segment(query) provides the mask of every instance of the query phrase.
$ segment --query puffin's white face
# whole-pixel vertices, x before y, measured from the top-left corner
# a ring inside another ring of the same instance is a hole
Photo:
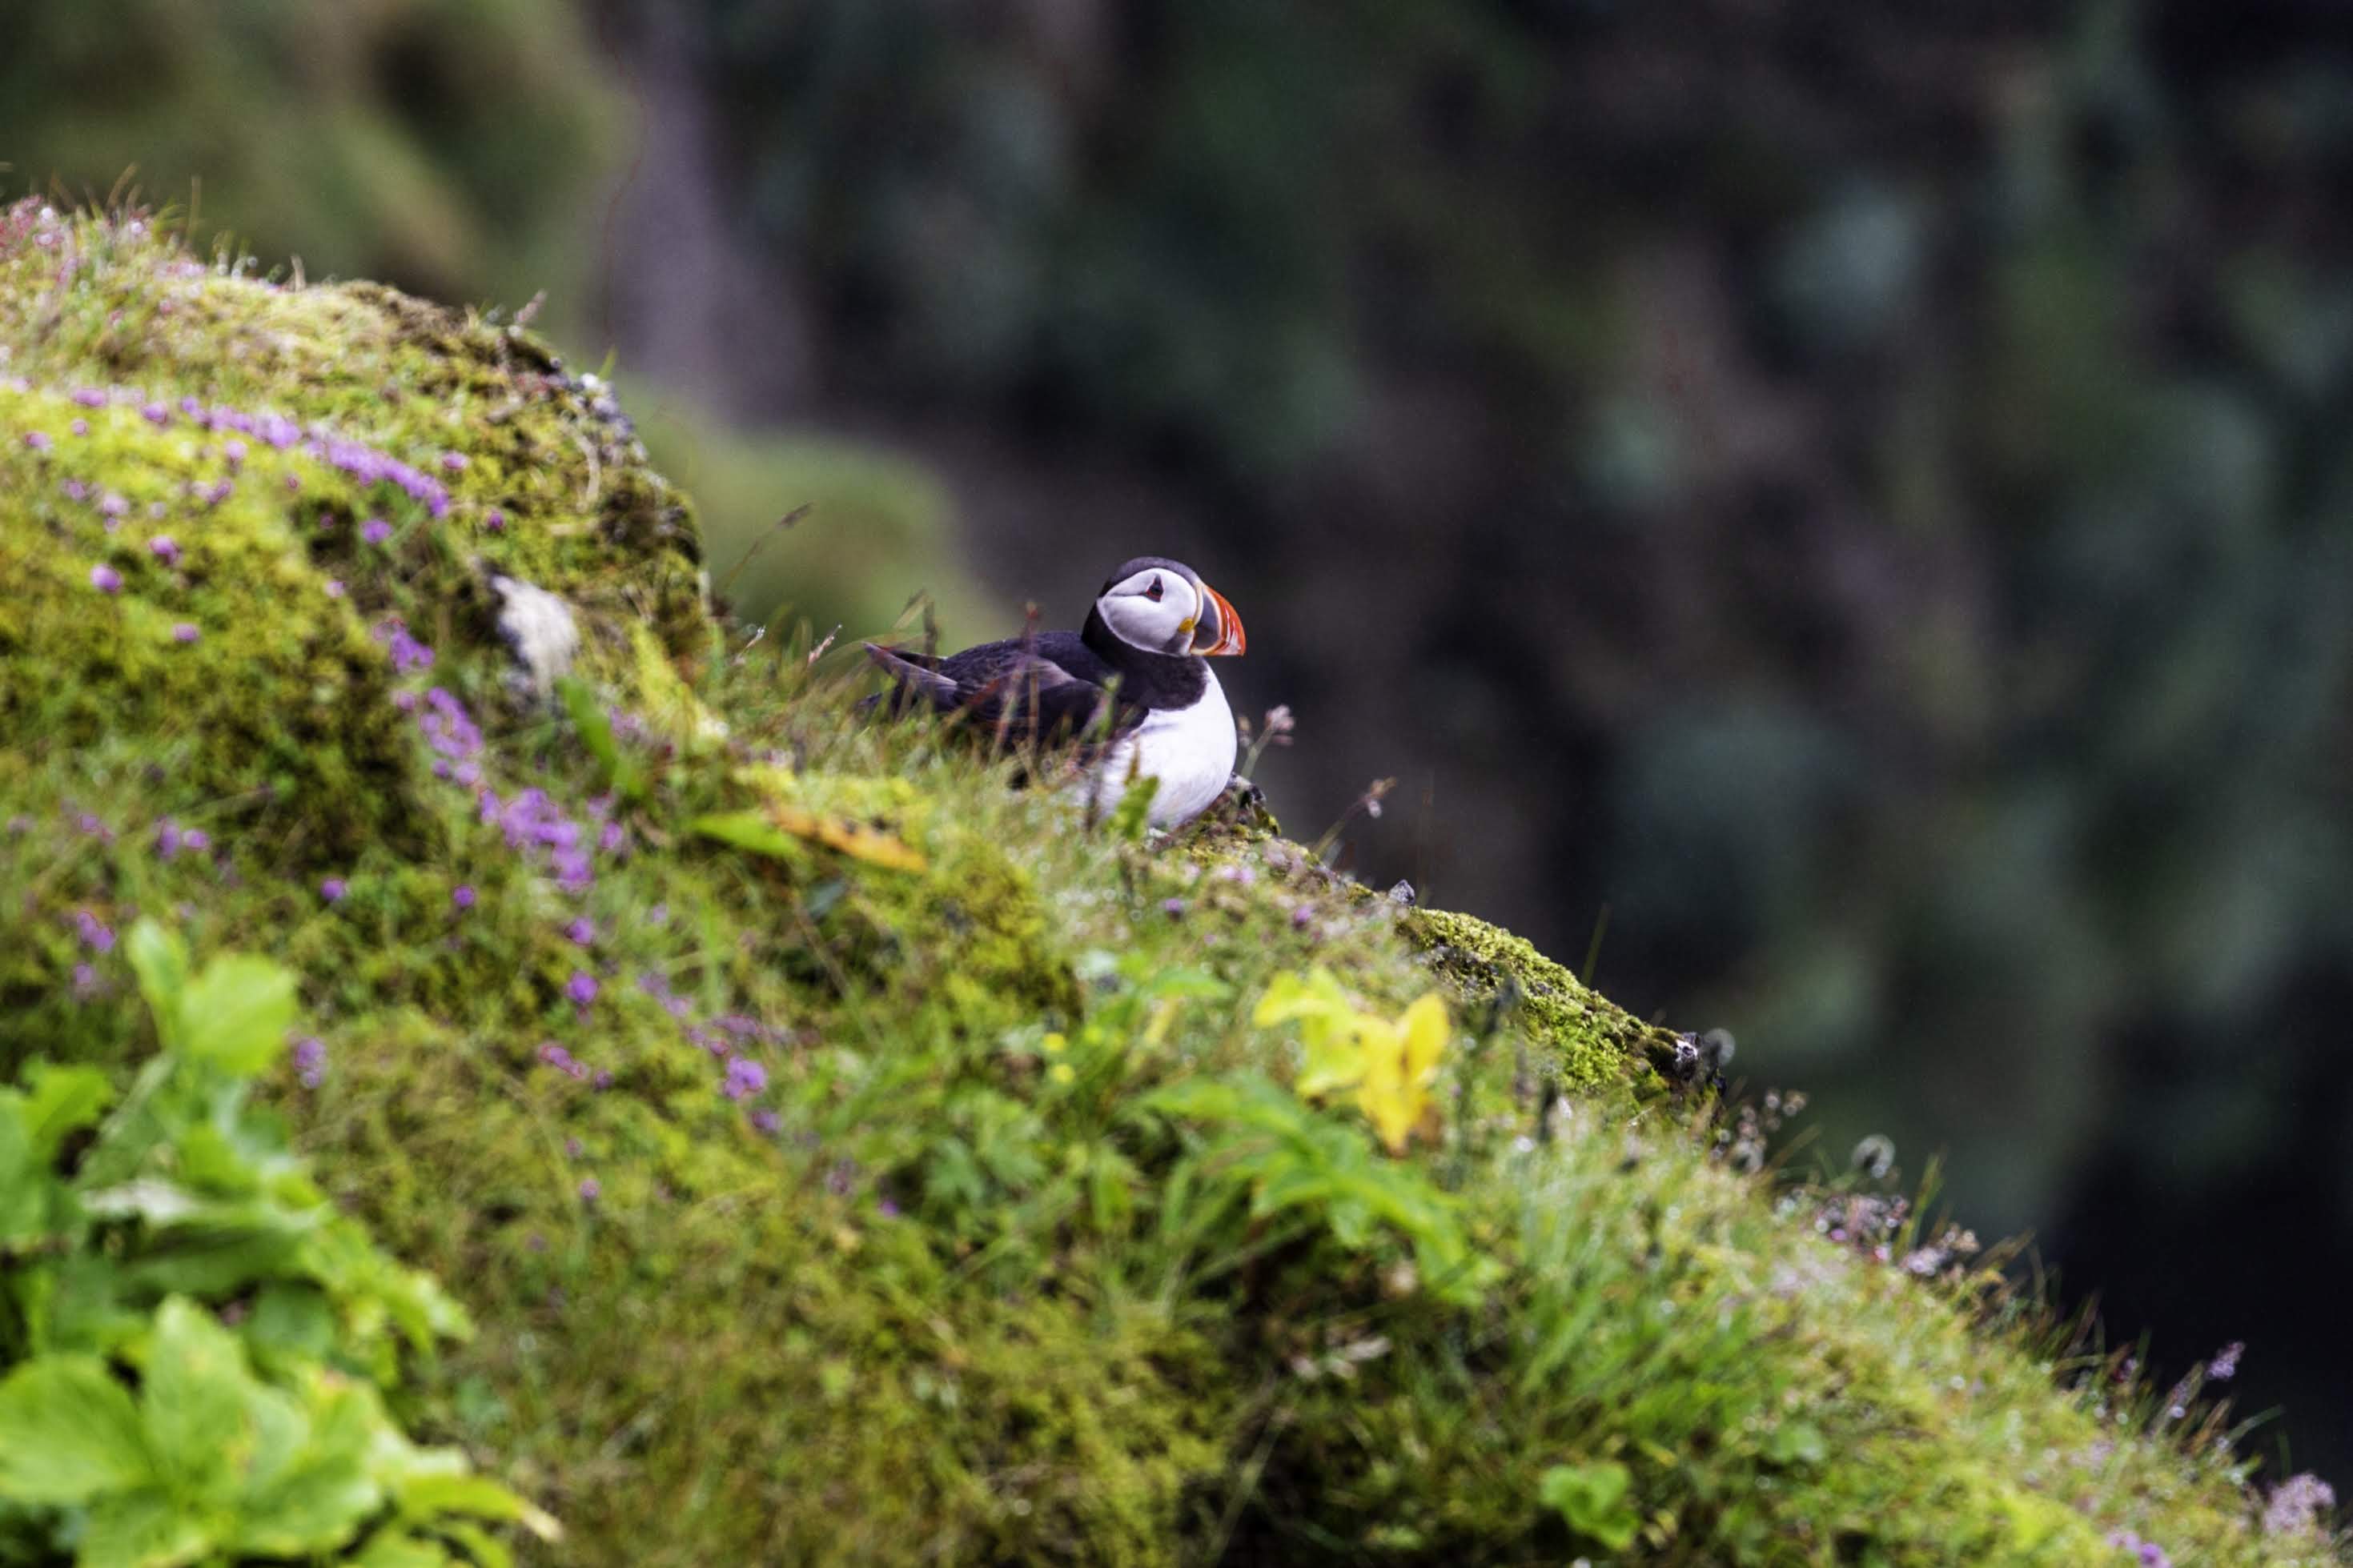
[[[1184,570],[1163,565],[1146,565],[1112,583],[1096,600],[1096,607],[1112,632],[1134,647],[1166,655],[1239,655],[1244,647],[1241,625],[1230,604]]]

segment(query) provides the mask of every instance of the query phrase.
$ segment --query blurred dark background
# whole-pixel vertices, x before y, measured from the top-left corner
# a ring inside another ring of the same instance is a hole
[[[1240,711],[1291,704],[1300,737],[1261,771],[1287,826],[1312,839],[1378,776],[1398,780],[1383,817],[1349,829],[1360,874],[1501,920],[1577,963],[1606,904],[1597,983],[1682,1027],[1732,1027],[1748,1083],[1805,1088],[1830,1162],[1868,1131],[1893,1135],[1912,1177],[1943,1150],[1950,1205],[1982,1233],[2031,1231],[2071,1301],[2095,1285],[2115,1333],[2147,1334],[2168,1373],[2243,1338],[2241,1409],[2291,1406],[2253,1442],[2353,1482],[2353,1348],[2344,1332],[2353,1185],[2353,11],[2333,0],[2028,4],[1992,0],[17,0],[0,26],[0,183],[80,198],[133,184],[265,258],[512,310],[544,290],[541,324],[579,363],[613,362],[657,453],[704,501],[719,576],[789,507],[814,505],[729,585],[745,614],[871,636],[928,587],[952,639],[1006,634],[1028,598],[1071,624],[1110,563],[1145,551],[1187,557],[1241,606],[1253,651],[1226,676]]]

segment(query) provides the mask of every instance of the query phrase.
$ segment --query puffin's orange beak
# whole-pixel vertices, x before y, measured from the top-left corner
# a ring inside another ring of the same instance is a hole
[[[1230,603],[1213,588],[1203,583],[1200,586],[1213,615],[1202,617],[1203,624],[1197,626],[1191,647],[1191,652],[1205,657],[1243,654],[1246,649],[1246,636],[1242,623]]]

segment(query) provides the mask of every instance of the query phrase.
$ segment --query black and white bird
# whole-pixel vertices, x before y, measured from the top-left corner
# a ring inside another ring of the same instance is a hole
[[[890,706],[894,713],[923,705],[962,715],[1018,746],[1075,742],[1081,772],[1076,789],[1098,810],[1114,805],[1135,775],[1156,779],[1148,818],[1156,826],[1175,826],[1201,813],[1226,790],[1238,752],[1231,709],[1206,658],[1245,652],[1245,630],[1232,605],[1189,567],[1173,560],[1147,555],[1117,567],[1096,597],[1082,631],[1038,632],[936,658],[865,644],[869,657],[895,680]]]

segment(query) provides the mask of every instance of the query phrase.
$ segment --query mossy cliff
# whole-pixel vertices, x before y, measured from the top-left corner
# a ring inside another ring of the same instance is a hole
[[[1722,1154],[1710,1100],[1670,1071],[1677,1047],[1493,927],[1366,895],[1282,839],[1215,831],[1167,847],[1076,812],[940,732],[859,723],[846,665],[748,639],[705,611],[691,504],[651,472],[609,395],[522,332],[364,286],[293,288],[200,267],[142,225],[16,208],[0,218],[0,1072],[41,1055],[130,1069],[151,1047],[109,933],[153,913],[199,951],[266,951],[298,969],[315,1051],[277,1089],[324,1183],[407,1263],[435,1270],[480,1322],[477,1338],[409,1380],[407,1415],[562,1518],[564,1562],[1254,1562],[2114,1563],[2146,1541],[2189,1563],[2335,1561],[2316,1532],[2273,1529],[2228,1447],[2100,1379],[2071,1389],[1936,1239],[1825,1221],[1827,1198],[1784,1196]],[[1375,1021],[1439,986],[1454,1032],[1410,1150],[1393,1157],[1346,1100],[1302,1100],[1293,1032],[1251,1021],[1271,984],[1323,966]],[[578,637],[568,663],[512,620],[519,582],[564,600]]]

